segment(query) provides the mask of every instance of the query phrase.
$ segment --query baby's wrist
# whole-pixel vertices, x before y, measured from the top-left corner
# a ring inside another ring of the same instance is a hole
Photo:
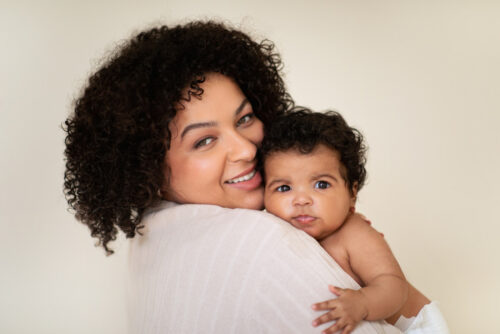
[[[361,290],[357,290],[359,296],[360,302],[359,304],[361,305],[362,313],[361,311],[362,320],[366,320],[368,318],[369,314],[368,299],[366,295],[364,294],[363,289],[359,289]]]

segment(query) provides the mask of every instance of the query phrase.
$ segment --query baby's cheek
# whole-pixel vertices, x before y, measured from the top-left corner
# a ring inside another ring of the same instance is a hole
[[[264,205],[267,212],[275,214],[274,213],[274,203],[271,195],[266,191],[265,190],[264,199]]]
[[[289,210],[286,204],[286,200],[277,196],[271,196],[273,195],[269,196],[265,196],[265,207],[267,211],[285,220],[288,220],[289,212],[288,213]]]
[[[268,212],[273,213],[275,205],[274,204],[273,196],[266,191],[265,190],[264,197],[264,204],[265,208]]]

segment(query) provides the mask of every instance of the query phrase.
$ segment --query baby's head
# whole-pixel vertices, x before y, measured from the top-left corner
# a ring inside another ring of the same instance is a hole
[[[303,109],[291,112],[281,117],[266,128],[266,132],[261,151],[265,177],[265,204],[266,210],[278,216],[317,239],[321,240],[340,228],[354,206],[357,193],[363,185],[366,176],[365,163],[365,147],[362,136],[356,129],[349,127],[341,115],[335,112],[318,113]]]

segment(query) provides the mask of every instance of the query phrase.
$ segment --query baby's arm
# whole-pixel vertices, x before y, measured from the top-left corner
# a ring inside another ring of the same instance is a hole
[[[399,311],[406,301],[408,294],[408,285],[399,265],[382,235],[359,217],[355,216],[349,219],[340,230],[322,242],[322,246],[335,258],[339,253],[339,248],[343,250],[349,266],[352,272],[364,287],[359,290],[342,289],[333,287],[329,289],[338,296],[336,299],[313,305],[314,310],[332,310],[315,320],[316,325],[333,320],[338,321],[324,333],[333,333],[344,328],[343,333],[349,333],[360,320],[378,320],[385,319]]]

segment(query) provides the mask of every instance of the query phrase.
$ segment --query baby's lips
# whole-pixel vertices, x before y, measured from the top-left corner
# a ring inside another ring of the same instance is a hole
[[[309,215],[298,215],[294,217],[293,218],[293,219],[301,223],[309,223],[315,220],[317,218]]]

